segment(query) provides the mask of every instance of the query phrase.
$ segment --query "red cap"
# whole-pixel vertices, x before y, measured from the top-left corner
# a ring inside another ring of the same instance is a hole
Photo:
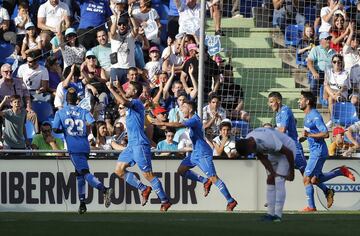
[[[333,130],[333,135],[334,137],[339,134],[344,134],[345,132],[345,130],[341,127],[335,127]]]
[[[156,116],[159,114],[167,112],[167,110],[163,107],[159,106],[155,108],[152,110],[153,115]]]
[[[152,46],[149,50],[149,52],[157,51],[160,52],[159,48],[156,46]]]

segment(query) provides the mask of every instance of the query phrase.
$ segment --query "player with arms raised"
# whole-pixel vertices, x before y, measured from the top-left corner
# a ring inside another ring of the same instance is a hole
[[[87,181],[91,187],[95,188],[104,193],[104,197],[105,205],[108,209],[111,203],[112,188],[106,188],[95,176],[90,173],[87,159],[90,152],[90,146],[88,140],[88,128],[87,124],[93,124],[95,121],[91,114],[86,110],[76,106],[78,99],[75,89],[69,88],[66,95],[67,106],[56,112],[53,124],[54,132],[63,132],[64,134],[71,160],[75,168],[75,172],[77,177],[79,200],[80,198],[80,206],[78,211],[81,215],[87,211],[85,200],[85,181]]]
[[[171,127],[178,128],[186,127],[190,129],[190,138],[192,141],[194,147],[192,153],[185,158],[181,163],[178,169],[178,173],[184,177],[199,182],[204,183],[205,196],[207,196],[210,190],[211,184],[215,184],[219,189],[226,199],[228,203],[226,209],[228,211],[232,211],[236,207],[237,203],[231,196],[224,182],[217,176],[215,168],[213,161],[213,152],[209,144],[205,141],[202,127],[202,123],[200,117],[195,113],[195,109],[196,105],[192,102],[188,101],[185,101],[181,108],[182,113],[187,120],[181,123],[179,122],[162,122],[155,120],[153,122],[154,125]],[[201,176],[190,170],[192,168],[196,166],[198,166],[208,177],[208,179]]]
[[[142,205],[144,206],[147,202],[153,188],[161,201],[161,206],[160,211],[167,211],[171,205],[163,189],[161,182],[152,172],[151,155],[151,149],[150,142],[144,132],[145,107],[139,98],[142,92],[142,85],[136,82],[131,81],[125,93],[120,85],[120,94],[117,93],[110,82],[106,83],[110,91],[114,96],[118,104],[122,104],[127,108],[126,115],[126,125],[128,137],[128,144],[126,149],[120,153],[116,167],[115,172],[119,177],[124,178],[127,183],[141,191],[142,199]],[[151,183],[152,188],[143,184],[133,173],[126,170],[129,167],[135,165],[136,163],[143,173],[143,176]]]

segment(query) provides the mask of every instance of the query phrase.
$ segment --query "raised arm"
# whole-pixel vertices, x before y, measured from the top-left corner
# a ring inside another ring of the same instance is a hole
[[[107,82],[106,84],[110,92],[112,93],[116,100],[118,104],[121,104],[127,107],[131,106],[130,105],[130,101],[125,98],[124,95],[123,91],[119,94],[115,91],[113,86],[111,82]],[[119,89],[122,90],[121,85]]]

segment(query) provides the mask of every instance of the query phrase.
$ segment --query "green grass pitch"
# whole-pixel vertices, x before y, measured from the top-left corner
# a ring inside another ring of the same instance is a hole
[[[260,235],[264,236],[275,235],[299,236],[322,235],[339,235],[344,236],[348,235],[355,236],[360,235],[360,212],[326,212],[307,214],[303,214],[288,212],[283,216],[283,221],[279,223],[267,222],[260,222],[259,217],[264,213],[242,212],[227,213],[217,212],[169,212],[165,213],[151,212],[139,212],[123,213],[108,212],[94,213],[89,212],[83,215],[79,215],[75,213],[0,213],[0,236],[12,236],[16,235],[27,236],[39,236],[44,235],[48,236],[59,235],[64,236],[77,235],[81,236],[94,235],[117,235],[132,236],[139,235],[143,236],[152,235],[162,236],[195,235],[197,236],[204,235],[208,236],[213,235],[219,236],[234,235],[251,236]]]

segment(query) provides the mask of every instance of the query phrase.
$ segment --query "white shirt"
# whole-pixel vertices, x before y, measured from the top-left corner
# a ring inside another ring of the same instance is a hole
[[[25,21],[24,20],[21,16],[18,15],[18,16],[14,18],[14,22],[16,27],[16,32],[18,35],[25,34],[26,34],[26,30],[24,29],[22,29],[18,27],[17,26]]]
[[[69,8],[66,3],[61,2],[56,6],[55,7],[50,4],[50,0],[39,6],[38,14],[37,17],[40,18],[45,18],[45,25],[55,28],[58,27],[58,26],[61,21],[62,15],[69,16],[70,16],[70,12]]]
[[[357,49],[354,50],[353,48],[346,44],[345,44],[343,48],[344,64],[344,66],[345,70],[349,70],[356,64],[360,64],[360,57],[359,53]]]
[[[152,8],[151,9],[150,11],[146,13],[142,13],[140,10],[140,8],[134,8],[133,12],[132,14],[135,19],[141,23],[142,22],[146,21],[150,19],[154,20],[159,19],[159,16],[156,10]]]
[[[179,10],[179,34],[184,33],[194,33],[197,35],[199,34],[200,24],[200,17],[201,7],[199,3],[197,3],[193,9],[189,8],[183,1]]]
[[[333,22],[333,17],[330,18],[329,22],[325,22],[322,18],[331,12],[330,7],[326,6],[326,7],[321,8],[321,14],[320,12],[321,20],[321,25],[319,29],[319,32],[329,32],[331,27],[331,23]]]
[[[9,16],[8,11],[4,8],[0,6],[0,23],[4,22],[2,21],[5,20],[9,20]]]
[[[172,47],[168,47],[164,49],[162,53],[161,58],[170,60],[169,61],[169,65],[172,66],[172,65],[179,66],[183,63],[184,59],[183,58],[180,54],[177,55],[174,53],[175,49],[175,45],[170,46]]]
[[[235,150],[236,143],[235,142],[235,138],[234,136],[230,136],[230,139],[228,139],[224,146],[224,149],[225,153],[230,153],[233,148]],[[216,137],[213,140],[216,144],[220,146],[221,144],[221,142],[220,135]],[[216,149],[214,147],[213,151],[213,155],[215,156],[219,156],[223,153],[217,153]]]
[[[351,128],[354,133],[356,133],[360,134],[360,121],[355,122],[353,125],[352,125],[348,128]]]
[[[29,39],[29,42],[27,42],[26,37],[24,37],[23,42],[23,44],[27,45],[28,49],[32,49],[37,47],[38,44],[41,40],[40,36],[37,36],[34,43],[34,40],[32,43]]]
[[[282,146],[286,147],[294,152],[294,156],[295,158],[296,146],[295,148],[295,143],[290,137],[285,134],[280,132],[275,129],[271,128],[258,128],[247,134],[246,138],[254,137],[256,144],[256,151],[260,153],[269,154],[276,156],[284,155],[280,153]]]
[[[57,108],[63,107],[65,97],[64,99],[64,97],[65,93],[64,95],[64,88],[62,84],[62,82],[60,82],[57,87],[55,96],[54,101],[54,107]]]
[[[111,68],[115,68],[128,69],[131,67],[135,67],[135,40],[129,30],[129,33],[123,38],[121,38],[119,34],[116,34],[115,38],[110,40],[112,53],[117,52],[118,52],[118,63],[111,65]]]
[[[48,71],[45,67],[40,65],[34,70],[30,68],[29,69],[28,63],[24,64],[19,67],[17,77],[22,79],[28,90],[36,90],[40,88],[41,86],[41,81],[47,81],[49,80],[49,76]]]
[[[153,80],[154,75],[155,75],[162,70],[162,62],[161,60],[159,61],[150,61],[145,64],[145,68],[148,72],[148,78],[150,81],[154,81]]]
[[[342,71],[338,73],[334,72],[332,69],[326,71],[325,83],[330,86],[330,88],[336,91],[340,91],[343,86],[346,86],[348,89],[351,88],[349,72],[345,70]],[[342,96],[345,98],[349,97],[348,96],[348,90],[347,90],[342,93]]]

